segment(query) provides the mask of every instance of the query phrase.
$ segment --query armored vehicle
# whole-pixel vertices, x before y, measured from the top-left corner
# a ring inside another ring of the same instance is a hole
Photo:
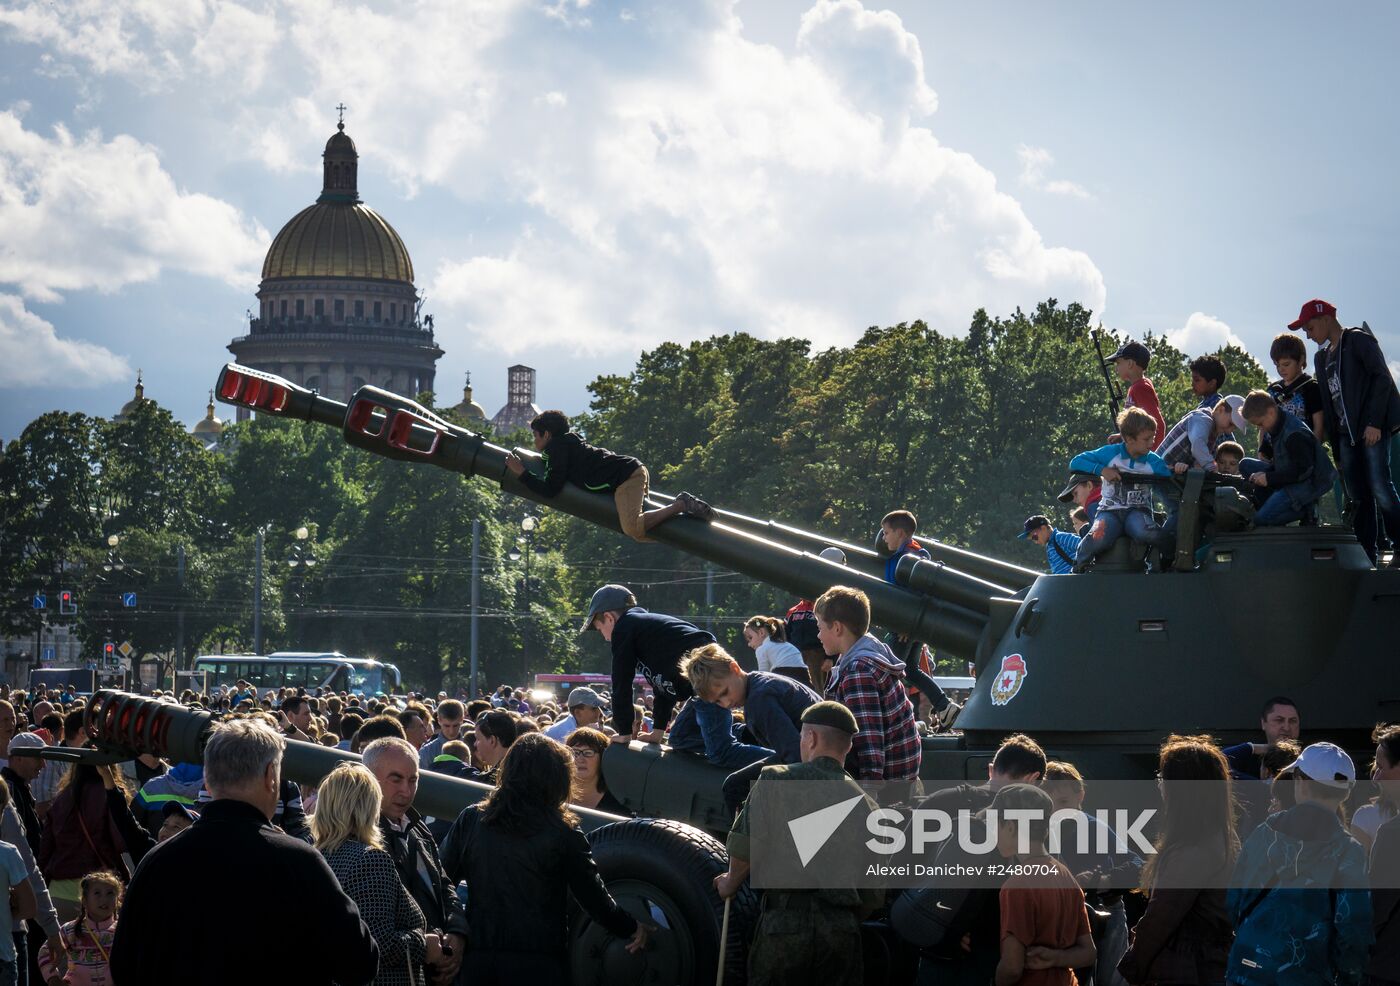
[[[870,597],[875,623],[975,666],[976,684],[952,734],[926,737],[922,773],[927,780],[981,780],[997,743],[1010,732],[1024,731],[1092,776],[1127,779],[1150,777],[1161,738],[1173,732],[1203,732],[1233,743],[1257,738],[1258,703],[1275,693],[1300,696],[1307,729],[1362,751],[1371,725],[1400,713],[1400,677],[1389,665],[1400,606],[1400,572],[1375,569],[1349,531],[1327,526],[1251,529],[1252,508],[1235,487],[1195,469],[1181,483],[1159,479],[1180,502],[1176,572],[1146,575],[1130,543],[1122,540],[1085,576],[1049,576],[935,540],[922,540],[933,559],[901,558],[894,586],[884,581],[885,557],[871,548],[720,509],[713,524],[681,515],[650,531],[652,539],[810,600],[835,583],[858,587]],[[543,501],[506,470],[507,450],[404,397],[366,385],[346,405],[264,372],[228,364],[220,374],[216,394],[226,403],[338,427],[350,443],[373,453],[484,477],[511,493],[615,530],[619,527],[611,498],[567,484],[555,498]],[[725,825],[718,787],[672,792],[652,761],[667,755],[653,748],[632,750],[636,764],[608,769],[628,807],[720,831]],[[818,556],[831,544],[845,550],[844,566]],[[528,462],[538,458],[532,450],[514,450]],[[675,802],[685,797],[694,802],[688,812]]]

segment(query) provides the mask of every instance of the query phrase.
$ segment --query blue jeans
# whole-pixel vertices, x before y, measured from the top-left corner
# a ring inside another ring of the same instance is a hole
[[[1281,490],[1276,490],[1270,493],[1267,487],[1257,487],[1252,490],[1257,505],[1255,519],[1256,526],[1282,526],[1302,518],[1307,512],[1306,508],[1301,509],[1295,506],[1289,496]],[[1264,460],[1252,458],[1245,458],[1240,461],[1240,475],[1247,480],[1255,473],[1272,473],[1273,464]]]
[[[1374,565],[1377,559],[1378,512],[1388,532],[1400,532],[1400,498],[1393,483],[1390,470],[1390,440],[1385,436],[1374,446],[1339,444],[1340,471],[1344,480],[1347,492],[1356,505],[1355,534]]]
[[[1142,509],[1104,511],[1099,513],[1089,534],[1081,540],[1076,556],[1076,564],[1082,564],[1107,550],[1122,536],[1126,535],[1133,540],[1159,549],[1164,552],[1171,549],[1173,538],[1158,526],[1149,512]],[[1102,537],[1094,538],[1094,527],[1103,524]]]
[[[740,743],[735,737],[736,725],[731,711],[716,704],[693,697],[683,706],[670,727],[669,744],[675,750],[703,754],[711,763],[732,771],[774,755],[774,751],[758,746]]]

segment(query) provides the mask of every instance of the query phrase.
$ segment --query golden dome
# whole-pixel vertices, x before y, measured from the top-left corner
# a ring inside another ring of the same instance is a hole
[[[389,280],[412,283],[414,279],[412,263],[402,239],[390,224],[369,207],[359,203],[318,202],[294,216],[276,236],[266,256],[262,271],[262,279],[339,277]]]
[[[222,433],[225,423],[216,417],[212,391],[211,390],[206,416],[196,424],[192,430],[192,434],[203,438],[214,439]]]
[[[147,400],[144,396],[144,388],[142,376],[142,371],[138,370],[138,375],[133,398],[124,404],[120,410],[114,417],[114,421],[121,423],[127,421],[140,405]]]

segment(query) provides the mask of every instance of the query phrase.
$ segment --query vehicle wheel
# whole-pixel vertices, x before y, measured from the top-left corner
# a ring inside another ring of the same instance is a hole
[[[621,906],[638,919],[655,927],[646,951],[638,955],[627,954],[624,941],[615,938],[575,906],[570,925],[570,960],[575,986],[689,986],[708,986],[715,981],[724,906],[713,888],[714,877],[728,869],[724,844],[694,827],[665,819],[634,819],[605,826],[588,834],[592,853],[604,881]],[[745,981],[746,951],[758,915],[758,896],[745,885],[731,905],[724,980],[726,986],[738,986]]]

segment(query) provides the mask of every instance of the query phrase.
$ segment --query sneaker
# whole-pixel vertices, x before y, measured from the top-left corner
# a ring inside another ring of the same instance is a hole
[[[708,523],[714,521],[715,513],[712,507],[705,501],[698,498],[688,492],[682,491],[676,498],[676,502],[680,504],[682,512]]]
[[[938,732],[947,732],[951,730],[954,722],[962,710],[962,705],[950,700],[947,706],[932,718]]]

